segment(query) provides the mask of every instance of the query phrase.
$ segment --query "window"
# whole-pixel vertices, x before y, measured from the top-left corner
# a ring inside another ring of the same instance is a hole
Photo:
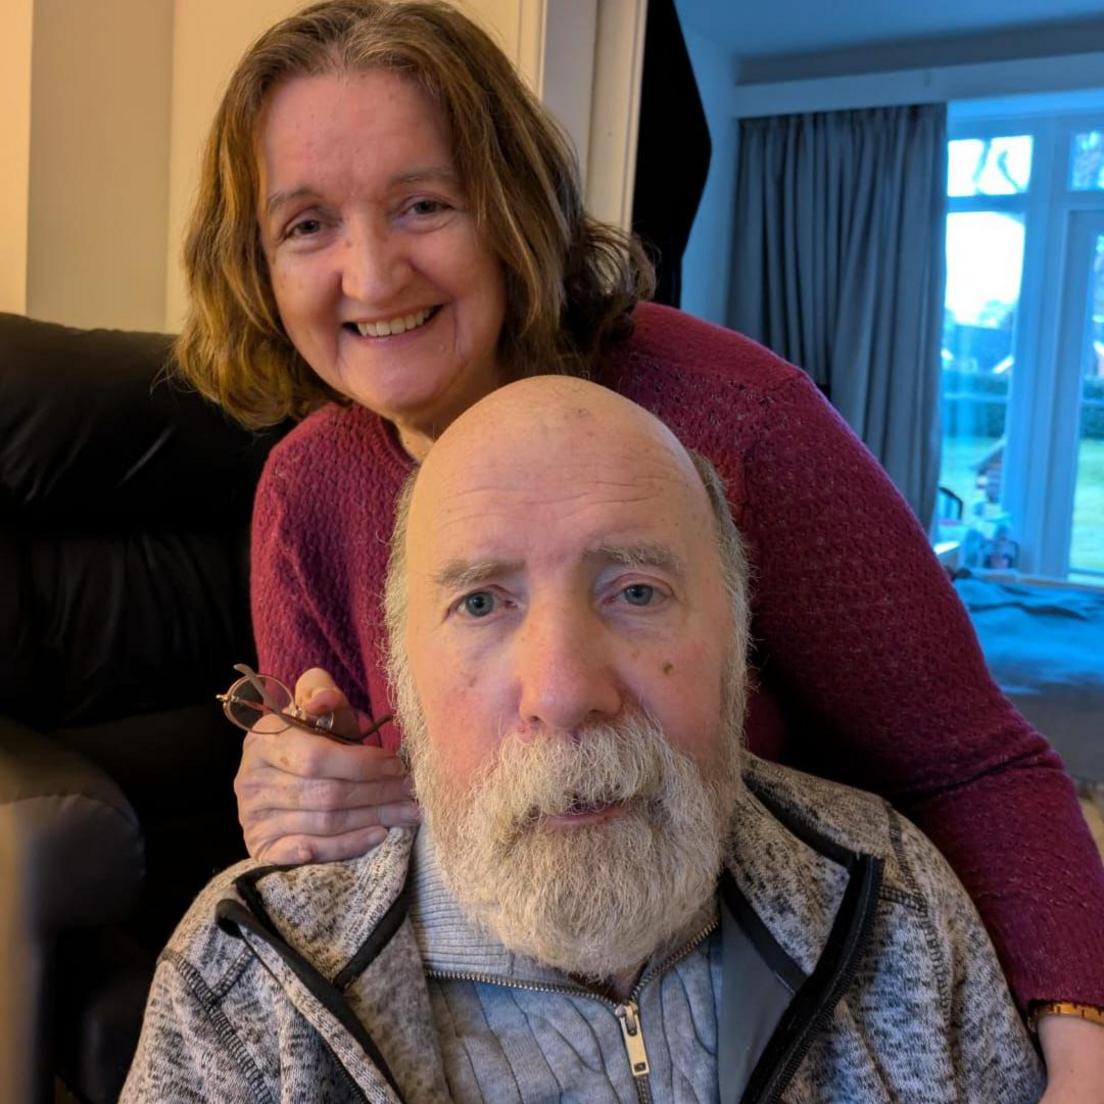
[[[1104,577],[1104,98],[1098,97],[1099,108],[1061,114],[996,114],[982,105],[952,105],[948,151],[946,246],[947,273],[942,350],[943,449],[941,471],[942,500],[955,505],[938,524],[944,534],[959,537],[967,564],[1073,577]]]

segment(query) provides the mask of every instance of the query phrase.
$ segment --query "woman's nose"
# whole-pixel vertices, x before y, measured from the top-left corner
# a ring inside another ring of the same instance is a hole
[[[409,274],[409,262],[402,244],[401,236],[391,232],[387,226],[365,225],[351,226],[342,247],[341,270],[342,291],[345,297],[367,307],[383,309],[404,305],[395,301]]]
[[[616,716],[621,711],[622,700],[609,641],[604,625],[587,611],[562,607],[551,609],[532,608],[516,639],[515,661],[519,692],[519,720],[524,727],[571,733],[588,723]]]

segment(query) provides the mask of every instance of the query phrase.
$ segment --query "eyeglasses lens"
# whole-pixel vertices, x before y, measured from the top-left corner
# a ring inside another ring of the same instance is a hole
[[[233,720],[243,728],[249,729],[263,716],[273,711],[287,712],[292,703],[290,693],[280,682],[265,676],[257,676],[255,680],[243,679],[236,683],[228,696],[227,710]],[[263,696],[254,682],[259,683],[264,692]]]

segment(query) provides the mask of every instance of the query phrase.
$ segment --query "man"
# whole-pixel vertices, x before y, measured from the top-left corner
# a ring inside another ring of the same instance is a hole
[[[216,879],[195,904],[162,957],[124,1100],[621,1101],[1037,1101],[1043,1074],[976,914],[944,862],[917,831],[876,798],[757,761],[740,749],[748,620],[744,561],[718,480],[644,410],[588,382],[548,376],[501,388],[457,420],[433,447],[398,515],[387,598],[392,682],[426,824],[418,833],[396,829],[369,857],[326,866],[239,867]]]

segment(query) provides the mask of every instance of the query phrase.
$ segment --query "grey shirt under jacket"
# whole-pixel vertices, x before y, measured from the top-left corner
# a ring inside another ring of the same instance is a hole
[[[714,1099],[722,1103],[1029,1104],[1043,1093],[1044,1075],[976,912],[944,860],[918,831],[878,798],[748,757],[716,903],[707,910],[718,922],[679,962],[695,957],[698,1014],[713,996],[714,1034],[704,1031],[698,1059],[683,1045],[679,1062],[714,1064]],[[359,860],[284,868],[245,862],[215,878],[194,903],[159,960],[138,1050],[121,1098],[122,1102],[337,1102],[556,1101],[588,1103],[586,1089],[562,1083],[552,1092],[520,1064],[485,1083],[458,1076],[454,1047],[465,1031],[441,1032],[441,990],[440,945],[426,935],[424,883],[412,917],[411,894],[424,868],[411,875],[414,831],[392,830],[383,844]],[[642,1070],[639,1045],[667,1071],[680,1044],[665,1022],[649,1023],[647,993],[643,989],[621,1047],[603,1047],[602,1075],[623,1104],[682,1099],[671,1087],[684,1081]],[[561,974],[553,977],[585,1011],[577,1022],[589,1031],[599,1011],[621,1030],[626,1018]],[[531,971],[553,972],[500,949],[501,975],[475,983],[507,987]],[[660,988],[674,965],[652,962],[659,968],[652,983]],[[583,1046],[567,1034],[568,1050]]]

